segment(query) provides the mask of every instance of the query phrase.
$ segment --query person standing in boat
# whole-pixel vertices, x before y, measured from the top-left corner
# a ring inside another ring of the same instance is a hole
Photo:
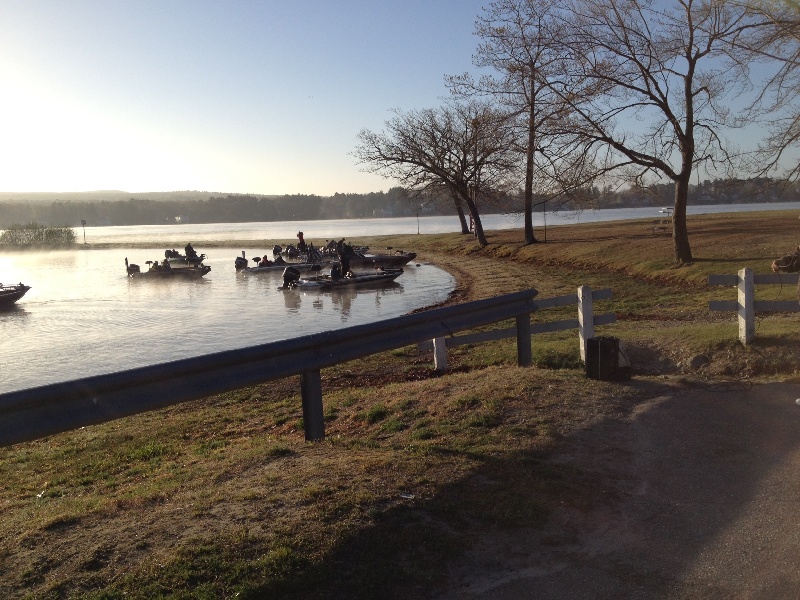
[[[298,243],[297,248],[301,253],[305,253],[307,250],[307,245],[304,239],[304,235],[302,231],[301,231],[297,233]]]
[[[350,260],[348,250],[344,242],[344,238],[342,238],[336,245],[337,256],[339,260],[341,267],[341,274],[344,278],[352,275],[350,271]]]
[[[185,254],[187,258],[196,258],[197,254],[190,243],[188,243],[185,247]]]

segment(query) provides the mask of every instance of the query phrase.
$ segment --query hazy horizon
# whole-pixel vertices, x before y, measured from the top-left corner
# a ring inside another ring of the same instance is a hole
[[[483,0],[411,0],[399,3],[303,1],[243,0],[231,4],[202,0],[142,0],[131,4],[96,0],[0,2],[3,34],[0,38],[0,91],[3,97],[0,189],[15,193],[60,193],[117,190],[129,193],[192,190],[240,190],[259,195],[362,193],[388,190],[396,183],[359,170],[352,155],[361,128],[381,130],[395,108],[413,110],[438,106],[447,92],[443,77],[472,69],[471,58],[479,40],[472,34]]]

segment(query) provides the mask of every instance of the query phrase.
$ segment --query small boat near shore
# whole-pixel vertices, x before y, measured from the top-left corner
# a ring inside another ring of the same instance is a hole
[[[237,272],[245,275],[282,272],[289,266],[295,268],[302,273],[312,272],[320,268],[320,262],[286,262],[280,255],[280,253],[273,254],[273,260],[264,264],[262,257],[255,257],[251,259],[255,264],[252,266],[246,266],[249,264],[244,251],[242,251],[242,256],[235,259],[235,268]]]
[[[31,289],[30,286],[25,285],[20,282],[19,284],[14,284],[8,285],[0,283],[0,309],[11,307]]]
[[[331,268],[331,274],[319,274],[312,277],[301,278],[299,271],[293,267],[287,267],[284,272],[283,279],[283,285],[278,289],[285,290],[297,289],[302,290],[328,290],[348,287],[365,286],[372,286],[392,283],[404,272],[402,268],[386,269],[381,267],[372,272],[366,272],[358,273],[352,272],[346,275],[341,275],[338,263]]]
[[[404,266],[416,258],[416,253],[410,252],[397,251],[392,254],[369,254],[356,252],[349,257],[351,267],[371,267],[396,268]]]
[[[138,264],[129,263],[127,256],[125,259],[126,271],[129,278],[136,279],[144,278],[149,279],[198,279],[210,272],[211,268],[209,265],[200,264],[186,264],[179,267],[173,267],[166,258],[161,264],[157,261],[145,261],[149,268],[144,272]]]
[[[290,266],[296,269],[302,273],[309,273],[314,271],[314,267],[321,266],[317,264],[305,263],[293,263],[289,265],[285,264],[275,264],[263,266],[246,267],[238,270],[241,274],[248,275],[266,273],[271,273],[282,272]]]
[[[248,267],[248,262],[242,251],[242,257],[236,257],[235,266],[237,271],[252,273],[276,271],[291,266],[305,272],[311,270],[314,265],[328,266],[339,261],[338,256],[331,252],[322,253],[315,251],[304,254],[292,255],[302,260],[296,262],[280,259],[282,251],[279,246],[273,253],[276,263],[260,267]],[[353,250],[348,256],[351,267],[362,268],[398,268],[404,266],[416,258],[416,253],[397,250],[394,254],[372,254],[363,252],[359,250]]]

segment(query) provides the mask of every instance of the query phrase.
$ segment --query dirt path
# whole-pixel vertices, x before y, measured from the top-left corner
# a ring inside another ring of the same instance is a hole
[[[440,598],[511,600],[538,598],[604,599],[621,598],[797,598],[800,580],[800,408],[794,401],[800,397],[800,384],[770,383],[748,387],[722,384],[695,388],[667,387],[650,400],[638,406],[627,419],[608,421],[574,436],[555,460],[587,472],[597,486],[593,507],[584,511],[556,509],[544,531],[495,532],[478,541],[468,563],[453,567],[459,586]],[[644,381],[633,385],[658,386],[658,382]]]

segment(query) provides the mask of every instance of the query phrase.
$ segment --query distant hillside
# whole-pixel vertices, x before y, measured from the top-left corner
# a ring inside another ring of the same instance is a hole
[[[389,216],[411,216],[420,212],[434,215],[433,197],[423,209],[419,200],[411,200],[403,188],[393,188],[387,192],[364,194],[336,194],[332,197],[301,195],[268,196],[264,195],[217,195],[203,191],[156,192],[135,194],[119,191],[101,191],[57,194],[20,194],[0,193],[0,230],[18,224],[34,223],[51,226],[76,226],[84,221],[91,226],[118,225],[141,225],[175,223],[199,223],[244,222],[384,217]],[[452,211],[452,200],[446,199],[441,209],[448,213]]]
[[[45,203],[50,203],[58,201],[67,202],[106,202],[126,201],[131,199],[140,200],[163,201],[191,201],[206,200],[211,196],[220,195],[220,192],[194,191],[153,192],[134,193],[118,190],[95,190],[97,191],[74,192],[0,192],[0,202],[22,202],[34,204]]]

